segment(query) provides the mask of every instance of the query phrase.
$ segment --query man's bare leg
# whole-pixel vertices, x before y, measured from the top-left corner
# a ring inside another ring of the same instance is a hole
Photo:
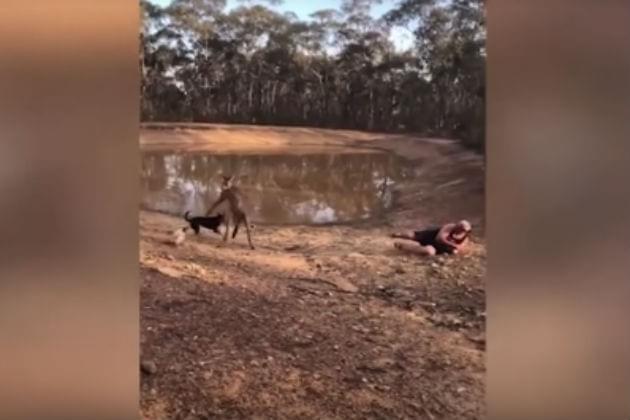
[[[436,255],[436,251],[434,247],[430,245],[424,246],[417,243],[398,242],[398,241],[394,243],[394,247],[399,250],[421,256],[432,256]]]
[[[415,232],[413,231],[403,231],[405,232],[394,233],[390,235],[392,238],[401,239],[415,240]]]

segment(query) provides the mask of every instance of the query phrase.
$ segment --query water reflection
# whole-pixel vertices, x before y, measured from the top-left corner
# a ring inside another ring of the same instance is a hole
[[[347,222],[379,216],[392,205],[392,186],[411,174],[411,170],[405,162],[393,155],[382,153],[285,155],[214,155],[199,153],[180,153],[144,152],[142,160],[142,208],[180,215],[188,209],[194,214],[202,214],[219,195],[220,174],[233,174],[238,177],[240,188],[246,196],[246,206],[253,221],[260,223],[285,224],[314,224]]]

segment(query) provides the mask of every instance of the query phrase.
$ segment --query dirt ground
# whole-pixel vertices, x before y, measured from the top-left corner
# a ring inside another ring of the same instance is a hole
[[[219,236],[210,232],[190,236],[178,247],[171,244],[171,231],[184,225],[179,218],[146,211],[140,212],[141,312],[141,413],[147,419],[474,419],[484,417],[485,335],[485,249],[483,235],[483,165],[480,159],[450,143],[410,138],[317,130],[317,137],[307,135],[313,129],[284,129],[240,127],[212,128],[206,131],[183,129],[176,135],[168,130],[143,130],[141,141],[143,149],[167,147],[169,132],[173,141],[219,153],[225,150],[277,150],[295,143],[290,152],[320,144],[337,148],[380,147],[417,161],[425,175],[411,185],[402,185],[397,192],[395,208],[386,219],[347,226],[256,226],[253,236],[256,250],[249,250],[244,233],[225,245]],[[394,230],[463,217],[471,219],[475,225],[475,240],[468,255],[427,259],[399,254],[387,236]],[[248,137],[249,145],[230,142],[240,136]],[[245,134],[254,132],[265,141],[256,142]],[[219,131],[234,131],[222,143]]]

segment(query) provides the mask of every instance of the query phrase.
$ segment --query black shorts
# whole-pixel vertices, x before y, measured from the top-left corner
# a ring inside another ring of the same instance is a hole
[[[420,230],[414,232],[414,240],[423,246],[432,246],[436,250],[436,254],[452,254],[454,249],[452,247],[437,241],[437,236],[441,228],[432,228],[430,229]]]

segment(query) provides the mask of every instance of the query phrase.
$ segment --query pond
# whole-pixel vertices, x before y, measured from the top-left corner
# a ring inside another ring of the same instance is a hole
[[[203,214],[220,193],[221,174],[236,176],[237,184],[245,198],[245,207],[248,211],[252,222],[262,224],[322,224],[345,223],[382,216],[393,204],[393,186],[413,175],[413,168],[403,159],[390,153],[351,153],[269,154],[253,155],[249,154],[215,155],[202,152],[181,152],[147,151],[142,153],[141,186],[141,208],[180,216],[188,209],[193,216]]]

